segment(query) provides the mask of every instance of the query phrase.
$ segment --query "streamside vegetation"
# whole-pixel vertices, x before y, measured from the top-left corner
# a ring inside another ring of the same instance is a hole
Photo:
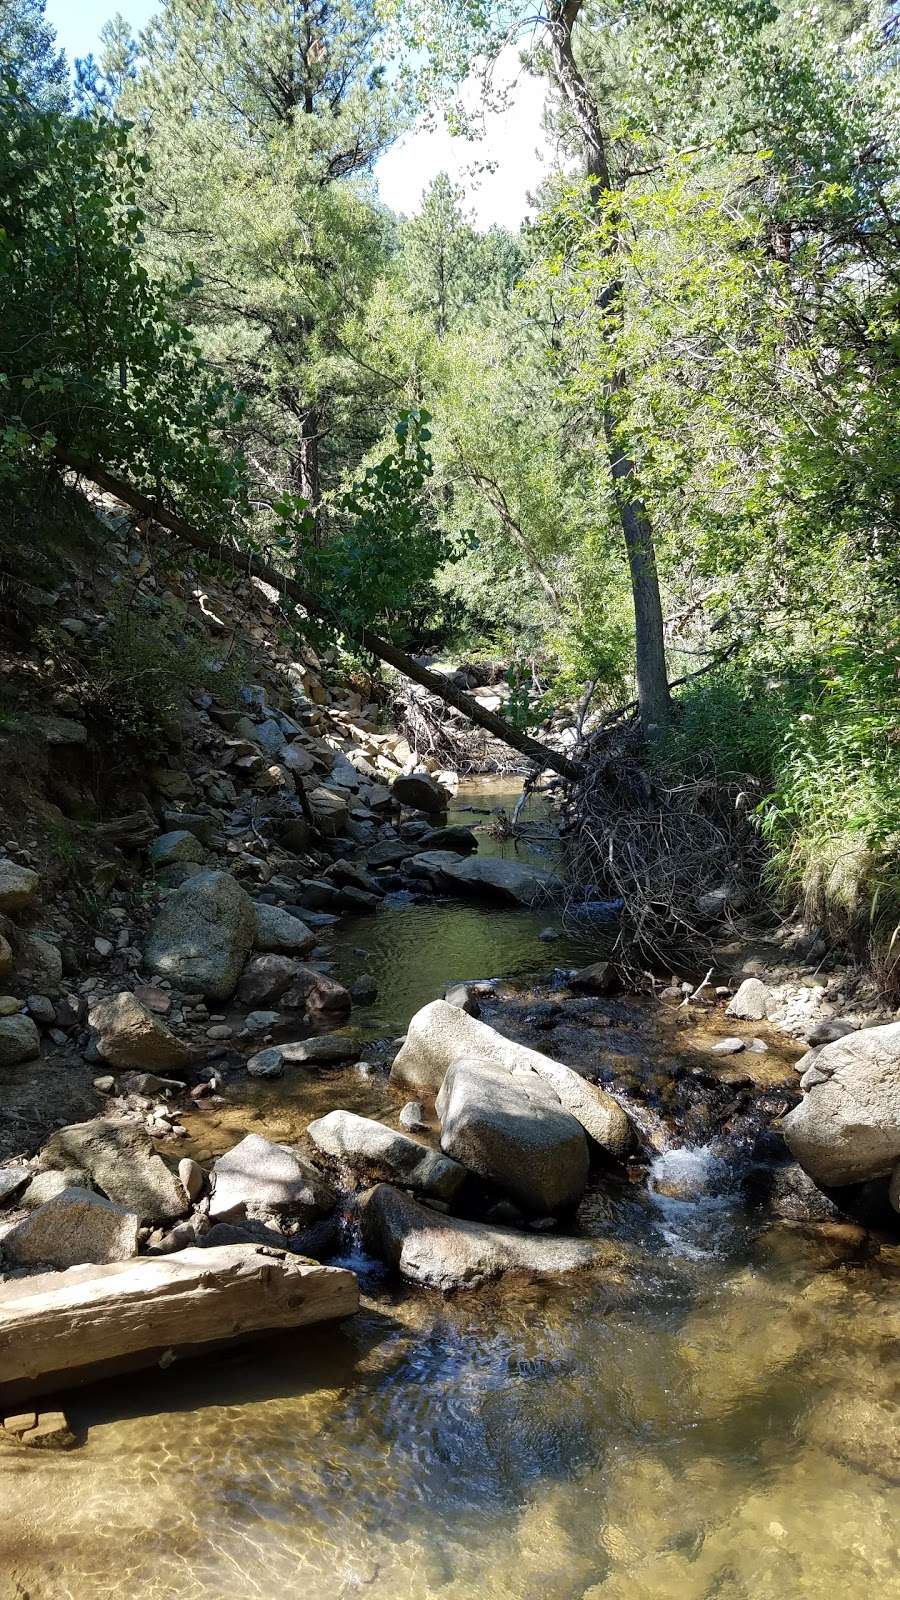
[[[761,891],[867,950],[887,991],[900,983],[900,418],[898,28],[893,10],[878,4],[697,0],[543,0],[539,8],[424,0],[164,0],[139,38],[113,18],[98,58],[79,61],[72,89],[38,0],[0,0],[0,457],[5,547],[40,539],[39,493],[56,474],[97,464],[232,548],[257,550],[319,596],[335,635],[374,628],[400,648],[492,657],[510,668],[513,717],[537,731],[555,707],[577,706],[585,776],[569,807],[581,875],[594,892],[641,895],[636,930],[651,947],[672,915],[692,938],[707,912]],[[489,105],[499,56],[543,80],[557,160],[519,233],[473,227],[464,194],[441,174],[412,218],[391,214],[377,195],[377,159],[427,114],[464,121],[456,100],[474,72]]]

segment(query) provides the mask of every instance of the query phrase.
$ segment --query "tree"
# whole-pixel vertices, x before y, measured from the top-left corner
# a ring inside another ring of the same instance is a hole
[[[57,48],[55,34],[45,17],[45,0],[0,0],[0,70],[15,80],[24,99],[33,109],[62,111],[68,106],[68,71],[64,52]]]
[[[0,478],[15,491],[53,457],[99,459],[151,492],[162,482],[203,526],[223,528],[245,507],[239,466],[221,455],[211,436],[229,420],[230,399],[205,371],[194,342],[178,319],[174,286],[153,279],[139,259],[141,166],[121,130],[48,111],[34,112],[17,90],[0,93],[0,269],[4,284],[4,314],[0,329]]]
[[[75,107],[82,114],[113,115],[119,102],[129,83],[135,78],[139,47],[132,35],[130,26],[124,17],[119,13],[104,25],[100,32],[101,52],[99,64],[92,54],[75,60]]]
[[[228,0],[168,0],[142,37],[137,81],[122,94],[120,111],[134,120],[134,139],[152,162],[153,255],[191,284],[189,310],[208,358],[248,399],[247,411],[232,440],[244,449],[257,479],[259,505],[271,506],[285,488],[307,500],[321,528],[329,494],[346,470],[347,445],[355,458],[373,442],[355,398],[370,391],[373,376],[355,356],[356,331],[386,252],[387,223],[366,196],[364,183],[376,158],[402,127],[403,84],[388,86],[378,55],[380,27],[374,5],[343,0],[245,0],[237,7]]]
[[[659,729],[668,722],[671,706],[666,665],[665,640],[655,544],[648,514],[638,489],[632,446],[622,423],[627,412],[623,373],[615,368],[609,372],[599,419],[610,486],[629,564],[635,620],[635,656],[638,699],[644,730]],[[622,188],[623,174],[613,163],[615,108],[590,84],[576,54],[576,31],[585,0],[543,0],[536,18],[542,44],[537,58],[546,65],[566,110],[570,134],[574,134],[587,175],[591,199],[607,221],[615,212],[610,202]],[[438,6],[442,19],[435,32],[433,15],[426,27],[420,10],[414,36],[418,44],[434,39],[433,52],[442,71],[460,74],[477,55],[492,57],[519,29],[534,34],[536,20],[532,12],[511,15],[501,8],[472,11],[458,7],[455,0],[441,0]],[[607,264],[605,280],[597,285],[596,319],[608,331],[611,349],[621,322],[622,266],[629,245],[625,233],[614,228],[605,232]]]

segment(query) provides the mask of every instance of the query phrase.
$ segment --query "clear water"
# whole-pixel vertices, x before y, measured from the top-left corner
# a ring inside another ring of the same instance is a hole
[[[365,1309],[351,1321],[84,1392],[66,1401],[88,1442],[72,1455],[0,1452],[0,1597],[37,1600],[350,1600],[796,1600],[859,1600],[900,1595],[900,1382],[900,1251],[888,1245],[864,1266],[840,1265],[799,1229],[760,1230],[713,1146],[662,1149],[646,1185],[617,1198],[596,1190],[581,1209],[586,1228],[628,1236],[642,1263],[624,1289],[590,1273],[554,1283],[507,1284],[450,1300],[403,1289],[358,1253]],[[543,970],[560,960],[560,945],[542,945],[530,913],[424,906],[415,909],[419,934],[404,941],[407,911],[385,912],[340,935],[342,950],[371,939],[361,970],[377,968],[384,985],[376,1025],[391,1033],[451,978],[507,973],[513,959]],[[398,1108],[384,1082],[353,1070],[262,1085],[194,1129],[195,1148],[223,1146],[247,1130],[294,1138],[308,1117],[339,1104],[391,1118]],[[669,1060],[674,1043],[666,1020],[644,1012],[631,1022],[635,1040]],[[458,909],[469,933],[445,931]],[[483,945],[470,932],[485,919]]]

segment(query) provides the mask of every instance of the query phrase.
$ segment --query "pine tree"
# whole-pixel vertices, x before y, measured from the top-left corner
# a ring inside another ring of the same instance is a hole
[[[64,52],[57,48],[55,32],[45,18],[45,0],[0,0],[0,71],[14,78],[20,91],[37,110],[65,110],[68,105],[68,70]]]

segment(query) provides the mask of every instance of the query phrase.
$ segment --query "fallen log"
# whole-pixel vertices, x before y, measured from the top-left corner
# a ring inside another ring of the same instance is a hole
[[[254,1244],[188,1249],[172,1255],[86,1266],[9,1281],[0,1286],[0,1406],[96,1379],[206,1352],[264,1332],[297,1328],[350,1315],[359,1308],[356,1275]]]
[[[79,458],[57,449],[54,453],[61,464],[88,479],[142,515],[151,519],[194,547],[227,562],[238,574],[260,579],[328,625],[336,626],[335,618],[301,585],[248,550],[238,550],[197,528],[98,463]],[[580,765],[521,731],[496,714],[480,706],[474,698],[365,627],[345,628],[360,647],[385,662],[453,707],[543,769],[548,768],[576,782],[584,775]]]

